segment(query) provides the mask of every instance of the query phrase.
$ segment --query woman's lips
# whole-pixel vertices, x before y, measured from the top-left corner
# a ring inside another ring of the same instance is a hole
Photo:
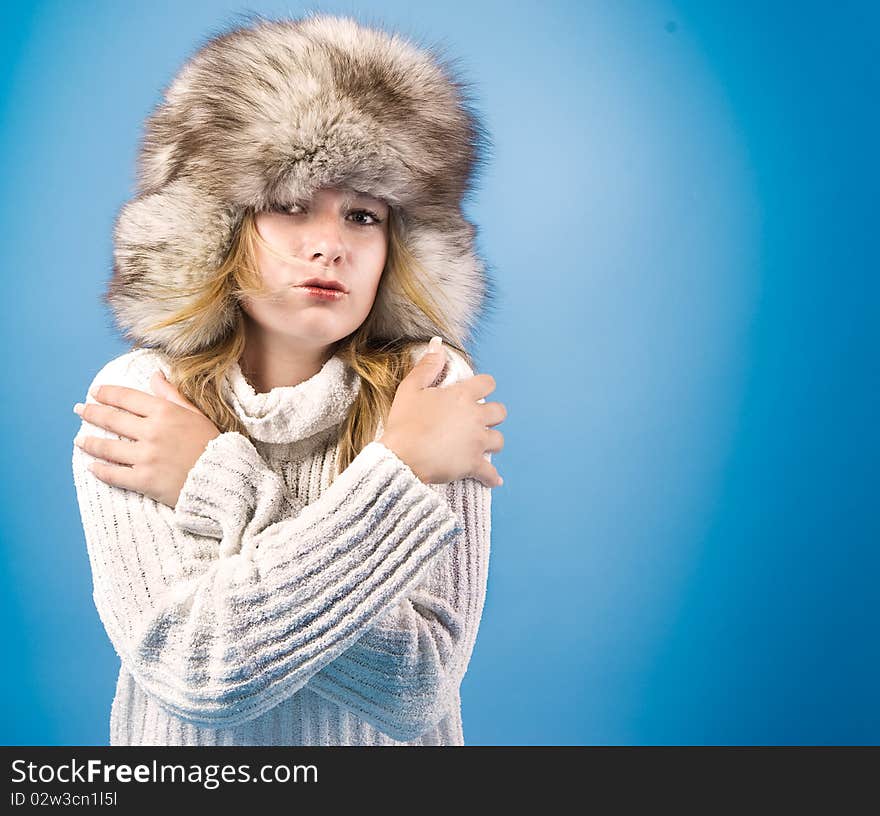
[[[300,286],[296,288],[301,290],[309,296],[324,300],[333,301],[342,299],[347,294],[340,290],[332,289],[328,289],[312,286]]]

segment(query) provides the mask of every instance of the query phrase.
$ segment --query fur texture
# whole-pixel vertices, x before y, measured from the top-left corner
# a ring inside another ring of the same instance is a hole
[[[248,23],[212,37],[186,62],[146,121],[138,158],[136,196],[122,207],[114,227],[114,271],[104,298],[121,330],[131,341],[177,354],[191,353],[215,342],[227,331],[235,314],[231,312],[212,325],[176,326],[153,332],[147,328],[187,305],[182,289],[204,279],[221,263],[244,211],[308,199],[319,186],[347,186],[380,197],[399,210],[405,243],[425,270],[427,287],[438,301],[457,336],[451,339],[463,346],[494,297],[492,283],[475,248],[476,230],[461,210],[490,145],[488,134],[474,113],[465,87],[434,49],[415,44],[398,33],[361,24],[352,18],[314,13],[299,19],[269,20],[257,15]],[[376,303],[378,334],[383,338],[426,338],[440,332],[426,317],[380,285]]]

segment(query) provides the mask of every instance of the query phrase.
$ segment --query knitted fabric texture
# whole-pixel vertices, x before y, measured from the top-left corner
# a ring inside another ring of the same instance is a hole
[[[110,715],[109,743],[118,745],[463,745],[460,686],[472,653],[485,600],[490,544],[490,489],[471,477],[444,485],[425,485],[377,436],[336,476],[338,430],[357,392],[360,380],[335,356],[311,379],[258,395],[235,366],[226,380],[227,395],[251,437],[228,431],[211,440],[188,475],[175,508],[99,480],[87,467],[95,458],[74,445],[71,464],[91,568],[96,609],[121,663]],[[89,388],[106,382],[147,391],[154,371],[170,372],[162,351],[139,348],[104,365]],[[439,387],[474,375],[462,357],[447,347],[447,366]],[[121,437],[83,420],[77,436]],[[416,361],[428,348],[420,343],[413,354]]]

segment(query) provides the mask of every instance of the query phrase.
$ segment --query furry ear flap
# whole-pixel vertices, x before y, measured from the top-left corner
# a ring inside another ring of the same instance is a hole
[[[171,182],[161,191],[140,196],[125,204],[117,217],[114,229],[114,271],[103,300],[113,309],[118,326],[129,340],[146,347],[161,348],[175,355],[183,355],[214,344],[233,327],[234,312],[189,319],[183,323],[159,329],[151,327],[195,302],[199,287],[222,262],[229,249],[242,212],[237,212],[188,179],[180,178]]]
[[[435,300],[449,324],[452,334],[451,340],[463,347],[481,312],[494,293],[487,279],[484,263],[473,249],[476,228],[456,211],[445,212],[434,219],[427,217],[412,218],[407,226],[406,246],[424,273],[421,282]],[[394,338],[402,336],[416,338],[429,337],[439,333],[439,329],[420,311],[413,309],[409,301],[380,286],[377,294],[375,328],[380,336]]]

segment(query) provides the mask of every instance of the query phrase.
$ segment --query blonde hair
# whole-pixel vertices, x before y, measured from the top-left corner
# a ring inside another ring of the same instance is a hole
[[[268,296],[256,261],[255,246],[258,242],[271,253],[278,255],[257,232],[253,210],[246,210],[235,233],[229,251],[221,264],[204,283],[191,292],[196,296],[190,305],[150,328],[154,330],[190,321],[192,327],[213,323],[232,307],[235,316],[231,330],[216,343],[195,353],[183,356],[169,356],[172,385],[208,417],[221,432],[236,431],[250,438],[243,424],[225,399],[222,385],[228,371],[241,357],[245,348],[245,316],[240,305],[240,298]],[[430,338],[378,341],[373,336],[375,306],[357,330],[335,343],[333,351],[360,377],[360,390],[339,430],[336,475],[347,467],[360,450],[375,438],[380,418],[385,422],[399,384],[412,368],[410,347]],[[473,363],[466,350],[455,343],[441,308],[420,282],[420,267],[404,243],[401,225],[393,207],[388,208],[388,252],[379,287],[391,287],[440,328],[444,343],[461,353],[473,369]]]

